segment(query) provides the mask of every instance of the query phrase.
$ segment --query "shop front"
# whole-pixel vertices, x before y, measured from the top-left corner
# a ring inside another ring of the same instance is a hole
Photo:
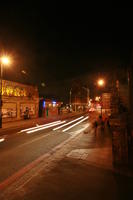
[[[28,118],[34,118],[38,117],[38,112],[39,96],[37,87],[29,85],[26,85],[10,81],[3,80],[2,83],[2,118],[3,122],[10,121],[20,120]]]
[[[60,108],[63,103],[64,102],[54,101],[50,99],[47,99],[41,98],[40,103],[40,117],[49,117],[56,116],[60,114]]]

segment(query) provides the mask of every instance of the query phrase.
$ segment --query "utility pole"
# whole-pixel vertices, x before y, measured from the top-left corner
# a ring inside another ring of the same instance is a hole
[[[90,97],[90,89],[87,87],[82,87],[83,89],[87,91],[87,105],[88,105]]]
[[[0,128],[2,128],[2,86],[3,72],[3,66],[9,65],[10,63],[10,58],[6,56],[2,56],[0,59]]]
[[[72,87],[70,90],[69,96],[70,94],[69,99],[70,111],[72,110],[72,106],[71,103],[72,105],[71,99],[72,91]]]

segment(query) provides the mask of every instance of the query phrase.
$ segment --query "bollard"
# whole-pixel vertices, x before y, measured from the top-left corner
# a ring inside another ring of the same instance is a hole
[[[46,110],[46,115],[48,118],[48,107]]]

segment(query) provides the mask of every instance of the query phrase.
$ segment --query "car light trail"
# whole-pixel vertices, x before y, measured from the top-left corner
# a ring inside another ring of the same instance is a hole
[[[76,123],[71,126],[70,126],[62,131],[63,132],[64,132],[70,129],[84,121],[89,118],[88,116],[84,118],[83,119]]]
[[[60,120],[58,121],[52,122],[47,124],[39,125],[38,125],[35,127],[30,128],[21,130],[20,132],[24,132],[32,130],[37,129],[41,127],[43,127],[53,124],[60,122],[62,121]]]
[[[83,118],[85,116],[82,116],[78,118],[67,123],[63,125],[53,129],[54,131],[59,129],[70,124]]]
[[[0,142],[3,142],[5,139],[4,138],[0,138]]]
[[[62,122],[53,123],[55,124],[47,125],[48,126],[38,128],[27,132],[25,132],[29,134],[35,132],[49,128],[57,125],[65,123],[67,121],[60,121]]]

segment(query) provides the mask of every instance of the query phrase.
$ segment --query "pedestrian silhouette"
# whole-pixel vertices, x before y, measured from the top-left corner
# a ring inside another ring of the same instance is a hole
[[[98,122],[96,120],[94,123],[95,134],[96,134],[98,125]]]

